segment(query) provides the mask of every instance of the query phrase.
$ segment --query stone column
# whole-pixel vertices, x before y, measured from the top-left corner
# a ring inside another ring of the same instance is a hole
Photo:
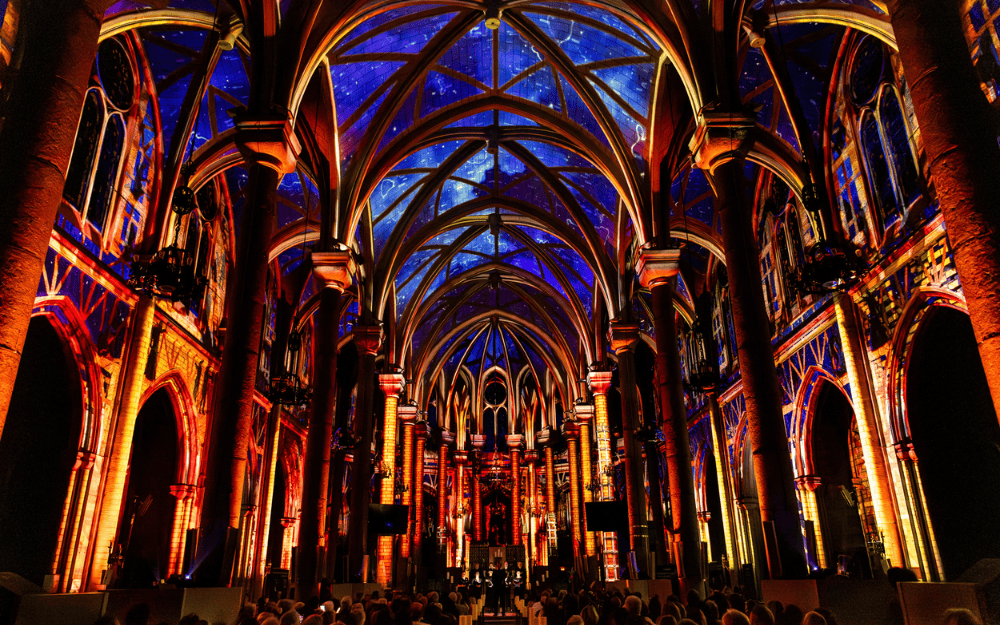
[[[594,413],[594,406],[586,403],[576,403],[574,409],[574,417],[578,426],[581,450],[580,455],[582,499],[585,509],[585,504],[594,501],[594,494],[599,491],[599,482],[595,481],[592,464],[592,428]],[[596,535],[594,532],[587,531],[585,514],[581,514],[581,523],[584,532],[582,536],[587,557],[597,557]]]
[[[826,557],[823,539],[823,528],[821,523],[816,494],[816,490],[821,486],[822,482],[820,476],[800,476],[795,479],[802,503],[803,515],[805,520],[812,523],[814,541],[813,545],[806,544],[809,550],[815,549],[815,564],[821,568],[827,568],[829,564]]]
[[[612,379],[612,371],[595,370],[590,372],[587,379],[593,395],[595,414],[595,424],[597,444],[597,478],[599,486],[598,495],[599,501],[614,501],[614,496],[611,475],[613,471],[613,463],[607,407],[607,395]],[[606,578],[610,581],[618,578],[617,563],[617,542],[615,534],[611,532],[602,532],[604,566]],[[610,562],[613,557],[616,562]]]
[[[352,470],[352,488],[348,534],[349,539],[349,579],[354,582],[368,582],[363,578],[364,568],[364,557],[367,553],[368,541],[367,527],[368,523],[368,509],[371,499],[370,485],[372,473],[371,450],[373,440],[375,365],[375,359],[382,340],[381,326],[376,325],[360,325],[353,328],[354,341],[359,353],[359,370],[356,406],[354,417],[354,437],[356,441]]]
[[[735,497],[728,446],[728,440],[716,394],[712,392],[707,394],[707,398],[711,422],[711,437],[716,470],[718,475],[719,491],[726,550],[731,570],[738,570],[741,564],[738,546],[738,521],[735,515],[733,503]]]
[[[447,541],[448,492],[447,487],[448,463],[449,449],[453,446],[455,438],[453,433],[442,430],[440,434],[440,445],[438,451],[438,524],[437,540],[439,560],[441,556],[446,555]]]
[[[550,521],[554,522],[557,508],[555,490],[554,453],[552,447],[552,443],[549,437],[549,429],[538,433],[536,438],[537,444],[542,445],[544,450],[545,492],[544,492],[546,516],[545,519],[545,542],[544,540],[545,562],[547,566],[550,547],[548,531],[548,525]]]
[[[979,79],[971,60],[960,9],[964,4],[955,0],[888,0],[886,4],[899,49],[899,55],[908,84],[934,186],[947,229],[949,241],[969,311],[996,411],[1000,416],[1000,199],[995,191],[1000,176],[1000,153],[995,134],[995,113],[981,89]]]
[[[484,448],[486,439],[485,435],[471,435],[472,443],[475,450],[475,461],[472,466],[473,528],[474,536],[476,541],[480,541],[484,540],[482,523],[483,515],[482,503],[481,470],[480,460],[482,449]]]
[[[196,494],[196,487],[188,484],[174,484],[169,487],[170,494],[176,499],[173,525],[171,535],[171,545],[168,569],[166,573],[167,577],[177,574],[183,574],[181,567],[186,541],[186,533],[191,504]]]
[[[886,556],[892,566],[905,566],[904,552],[892,498],[892,487],[889,480],[884,449],[881,444],[876,409],[869,374],[867,355],[857,319],[857,311],[849,295],[839,292],[834,297],[836,313],[846,369],[853,399],[867,478],[871,492],[872,501],[879,528],[884,535]]]
[[[425,456],[426,442],[429,435],[428,428],[425,422],[421,421],[416,425],[414,434],[415,440],[414,476],[413,483],[414,492],[413,497],[413,532],[409,538],[413,543],[413,559],[416,567],[422,567],[423,563],[422,556],[422,546],[424,529],[424,498],[423,485],[425,465]]]
[[[581,554],[580,549],[580,541],[583,537],[584,531],[581,521],[580,488],[581,476],[579,462],[579,444],[580,430],[577,423],[567,420],[563,420],[563,434],[566,439],[569,469],[570,487],[570,500],[573,537],[573,543],[574,559],[579,560]]]
[[[418,411],[417,405],[411,402],[397,406],[397,415],[402,428],[403,450],[402,468],[403,474],[403,485],[402,504],[409,506],[407,534],[401,542],[399,563],[397,567],[397,579],[401,580],[400,587],[410,587],[408,562],[412,552],[412,538],[414,531],[414,497],[415,491],[414,474],[416,427],[416,422]]]
[[[453,500],[453,517],[455,521],[455,567],[463,567],[465,548],[465,496],[465,469],[468,463],[468,452],[464,450],[456,450],[454,456],[456,468],[455,473]]]
[[[782,408],[782,395],[778,380],[771,341],[771,330],[763,295],[758,251],[745,186],[743,157],[735,157],[714,168],[712,177],[720,214],[733,317],[747,416],[749,440],[751,447],[767,551],[768,572],[771,579],[803,577],[806,573],[802,538],[789,449]]]
[[[511,468],[512,506],[511,517],[512,545],[522,545],[521,500],[521,457],[524,440],[522,435],[507,435],[507,442],[511,458]]]
[[[537,540],[538,536],[537,526],[540,518],[539,512],[541,507],[538,495],[537,485],[536,464],[539,458],[538,452],[532,448],[525,451],[525,461],[528,467],[528,493],[529,529],[529,547],[530,551],[529,562],[539,562],[538,551],[538,544]],[[525,566],[530,571],[531,567]]]
[[[610,338],[611,347],[618,358],[625,455],[626,491],[629,518],[630,544],[640,576],[653,574],[649,565],[650,550],[647,513],[647,500],[644,479],[642,443],[635,436],[635,431],[641,427],[639,416],[634,351],[639,338],[639,325],[617,321],[611,323]]]
[[[207,479],[202,514],[198,578],[200,583],[226,585],[230,583],[238,544],[248,446],[250,442],[255,390],[263,328],[270,245],[275,217],[277,187],[282,174],[294,171],[299,147],[287,116],[236,117],[236,144],[248,167],[248,179],[236,258],[242,261],[236,263],[228,281],[226,294],[227,328],[220,367],[213,390],[213,413],[206,468]]]
[[[60,203],[83,104],[97,50],[103,15],[112,2],[108,0],[60,0],[48,2],[21,2],[17,52],[16,78],[3,90],[11,94],[3,110],[7,120],[0,133],[0,303],[0,411],[0,434],[3,428],[54,223]],[[106,566],[107,553],[94,559],[96,575]],[[103,552],[107,546],[97,542],[97,550]],[[100,536],[105,543],[114,537]]]
[[[379,379],[380,388],[385,396],[384,422],[382,434],[382,464],[393,473],[382,478],[380,486],[380,503],[384,505],[395,504],[395,485],[397,426],[397,408],[399,394],[405,386],[405,378],[399,373],[380,374]],[[390,535],[378,536],[376,581],[385,588],[389,588],[392,582],[393,547],[394,537]]]
[[[325,536],[333,425],[337,396],[337,347],[339,335],[342,294],[352,283],[354,264],[350,250],[329,252],[312,253],[313,273],[319,290],[319,307],[315,320],[313,390],[303,466],[302,499],[297,566],[298,597],[306,599],[319,595],[318,577],[319,553]]]
[[[675,317],[673,280],[678,271],[679,250],[642,250],[637,268],[641,285],[650,289],[656,345],[656,382],[665,442],[665,455],[671,514],[669,529],[674,559],[685,588],[699,587],[703,577],[695,492],[691,461],[686,409],[684,405],[681,369]]]
[[[127,365],[122,372],[123,377],[118,416],[115,422],[114,437],[110,442],[110,456],[104,488],[104,494],[98,518],[88,589],[97,591],[116,539],[130,461],[134,431],[145,381],[144,374],[148,359],[156,306],[153,299],[146,295],[141,295],[133,317],[128,352]]]

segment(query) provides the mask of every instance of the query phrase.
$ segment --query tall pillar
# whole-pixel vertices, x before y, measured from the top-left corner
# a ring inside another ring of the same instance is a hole
[[[551,522],[554,525],[557,507],[555,492],[554,453],[551,442],[548,438],[548,431],[544,439],[540,434],[537,440],[539,444],[544,444],[545,495],[546,523],[546,540],[545,544],[546,560],[546,564],[548,561],[548,557],[551,545],[549,542],[548,526]]]
[[[425,454],[426,444],[429,434],[426,423],[421,421],[415,428],[414,474],[413,483],[413,530],[409,538],[413,545],[412,553],[415,567],[422,567],[423,563],[422,556],[423,552],[422,548],[425,516],[424,509],[424,497],[423,486],[425,466]]]
[[[454,455],[456,468],[455,473],[453,500],[453,517],[455,521],[455,567],[464,567],[465,543],[465,512],[467,508],[465,504],[465,470],[468,463],[468,452],[464,450],[456,450]]]
[[[599,486],[598,497],[599,501],[614,501],[612,480],[613,464],[607,406],[607,395],[612,379],[612,371],[593,370],[589,372],[587,379],[593,394],[597,445],[597,478]],[[617,561],[617,543],[615,533],[603,532],[602,537],[605,575],[608,581],[618,580]]]
[[[381,480],[380,489],[380,503],[384,505],[395,504],[395,486],[398,397],[405,385],[405,378],[399,373],[380,374],[379,379],[380,388],[385,396],[384,422],[382,434],[382,462],[392,473]],[[389,588],[392,582],[393,548],[394,537],[390,535],[378,536],[376,581],[385,588]]]
[[[521,457],[523,445],[523,435],[507,435],[507,442],[511,459],[512,510],[511,517],[512,545],[522,545],[521,498]]]
[[[826,556],[823,539],[823,528],[821,523],[817,500],[816,491],[823,482],[819,476],[798,476],[796,480],[796,485],[799,491],[802,504],[803,519],[812,524],[812,534],[813,542],[810,546],[807,539],[807,548],[815,551],[814,555],[816,565],[821,568],[828,568],[828,562]]]
[[[642,250],[637,268],[641,285],[650,289],[656,345],[656,381],[665,442],[665,456],[671,515],[669,529],[674,559],[686,588],[696,588],[703,579],[703,571],[695,492],[691,461],[687,414],[684,403],[674,304],[674,289],[671,281],[678,272],[679,250]]]
[[[577,403],[574,409],[574,416],[579,428],[581,480],[583,504],[594,501],[595,492],[599,492],[600,488],[599,482],[594,478],[592,462],[592,428],[594,412],[594,406],[589,404]],[[586,530],[586,517],[581,514],[581,522],[584,532],[582,538],[584,542],[585,552],[588,557],[597,557],[596,534]]]
[[[359,354],[359,369],[356,408],[354,415],[354,436],[356,443],[352,468],[352,488],[348,535],[349,539],[349,579],[354,582],[368,582],[363,558],[367,554],[368,540],[367,528],[368,522],[368,508],[371,498],[370,486],[372,474],[371,449],[373,440],[375,365],[375,359],[383,337],[379,325],[357,325],[353,330],[354,342]]]
[[[611,346],[618,359],[625,453],[626,491],[630,532],[630,544],[640,576],[652,573],[649,563],[650,548],[647,515],[647,500],[644,480],[642,444],[634,434],[640,426],[634,353],[635,347],[639,339],[639,325],[619,322],[612,322],[610,332]]]
[[[839,292],[834,296],[835,307],[844,358],[855,409],[866,473],[877,523],[885,538],[885,554],[892,566],[905,566],[904,553],[896,515],[893,504],[885,454],[880,442],[878,422],[870,379],[866,352],[862,340],[854,304],[849,295]]]
[[[396,412],[402,428],[403,450],[402,468],[403,482],[402,504],[409,507],[407,534],[401,542],[399,564],[397,568],[397,579],[401,580],[400,587],[410,587],[408,562],[412,552],[411,538],[414,532],[414,496],[415,492],[414,475],[416,424],[418,409],[416,403],[411,403],[399,405]]]
[[[581,476],[579,462],[579,445],[580,429],[574,421],[563,420],[563,433],[567,443],[568,464],[570,483],[570,501],[573,541],[574,560],[579,560],[581,554],[580,549],[580,543],[583,539],[584,529],[581,523],[580,488]]]
[[[132,331],[129,342],[127,366],[123,369],[124,375],[118,417],[115,424],[114,437],[110,443],[110,460],[105,481],[104,494],[98,520],[93,560],[90,569],[89,589],[96,590],[101,581],[103,571],[108,567],[110,554],[117,534],[132,448],[132,439],[139,410],[156,308],[153,298],[142,294],[136,307],[132,323]]]
[[[655,565],[670,562],[667,553],[666,528],[663,503],[662,490],[663,480],[659,460],[660,450],[658,441],[654,439],[644,443],[645,466],[649,490],[649,505],[651,512],[650,524],[654,531],[650,535],[650,546],[655,556],[652,566],[655,571]]]
[[[759,257],[745,186],[743,157],[738,155],[712,170],[712,179],[718,202],[731,299],[731,307],[747,414],[748,430],[767,551],[768,572],[771,579],[803,577],[806,573],[804,551],[787,436],[782,409],[782,396],[775,365],[770,326],[762,290]]]
[[[481,477],[480,470],[479,453],[477,450],[471,469],[471,476],[472,480],[471,485],[472,490],[473,520],[473,534],[474,538],[477,542],[483,540],[482,523],[483,514],[482,503]]]
[[[201,565],[196,575],[201,583],[225,585],[230,584],[238,544],[248,446],[250,442],[255,389],[263,330],[269,254],[275,217],[277,185],[282,174],[294,171],[299,146],[287,118],[280,115],[238,117],[236,145],[249,168],[236,258],[242,261],[236,263],[227,285],[226,300],[227,328],[220,367],[213,390],[213,408],[206,468],[207,481],[203,501],[201,531],[203,539],[199,541]]]
[[[3,429],[37,290],[62,194],[85,94],[96,54],[104,12],[112,4],[110,0],[61,0],[56,2],[21,2],[17,52],[20,57],[15,78],[4,91],[11,94],[3,110],[7,119],[0,133],[0,301],[0,408],[0,435]],[[93,569],[104,569],[107,554],[101,560],[95,559]],[[106,549],[104,543],[97,543],[98,551]]]
[[[320,551],[325,534],[333,426],[337,397],[337,347],[339,335],[342,292],[351,285],[354,268],[351,252],[345,251],[312,253],[313,273],[319,289],[319,308],[315,319],[313,393],[310,408],[303,466],[302,497],[297,565],[298,598],[307,599],[319,595],[318,572]]]
[[[529,519],[529,544],[530,558],[529,562],[539,562],[538,551],[538,544],[536,540],[538,536],[537,526],[540,518],[540,511],[541,507],[538,495],[537,484],[536,466],[539,456],[536,450],[532,449],[528,449],[525,453],[525,461],[528,467],[528,495],[527,499],[528,503]],[[527,567],[530,572],[530,566]]]
[[[995,114],[980,87],[980,82],[971,60],[960,9],[964,4],[955,0],[887,0],[887,5],[916,117],[954,258],[997,414],[1000,415],[1000,200],[996,192],[996,183],[1000,176],[1000,151],[993,131]]]
[[[716,470],[718,477],[719,492],[726,552],[731,570],[737,570],[741,564],[738,546],[738,522],[735,515],[734,500],[734,489],[732,481],[732,472],[728,449],[728,438],[726,434],[721,411],[716,394],[712,392],[707,394],[707,398],[711,423],[711,437]]]
[[[447,544],[448,534],[447,530],[448,500],[447,480],[449,448],[454,445],[455,437],[453,433],[443,430],[440,432],[441,438],[441,443],[439,447],[438,464],[438,525],[437,540],[439,569],[445,567],[447,560]],[[444,571],[440,569],[439,574],[443,575]]]

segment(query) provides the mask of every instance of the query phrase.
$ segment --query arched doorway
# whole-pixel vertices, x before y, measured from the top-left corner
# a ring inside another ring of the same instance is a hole
[[[63,511],[80,436],[81,404],[79,375],[60,336],[45,317],[33,317],[30,323],[0,444],[0,526],[3,530],[3,539],[0,543],[0,571],[14,572],[39,585],[52,570]]]
[[[282,563],[284,532],[283,520],[286,507],[286,489],[287,473],[282,463],[277,462],[269,521],[267,551],[266,559],[272,571],[283,568]]]
[[[820,485],[815,492],[827,567],[836,569],[839,562],[851,576],[870,578],[872,574],[872,565],[868,554],[866,536],[874,533],[874,518],[853,409],[845,395],[835,385],[820,381],[812,421],[810,442],[814,476],[820,477]]]
[[[909,428],[933,533],[944,568],[944,579],[954,580],[980,559],[1000,557],[1000,430],[970,320],[966,314],[952,308],[936,307],[930,311],[914,339],[906,380],[906,398]]]
[[[708,529],[709,546],[712,562],[721,562],[722,557],[726,552],[720,489],[713,449],[707,448],[704,460],[704,487],[706,510],[709,515],[707,523]]]
[[[124,562],[118,586],[128,588],[152,587],[157,581],[167,578],[176,500],[170,492],[170,486],[177,480],[177,423],[172,403],[166,391],[161,389],[148,398],[138,414],[133,437],[126,494],[122,519],[119,528],[119,539],[124,555]]]

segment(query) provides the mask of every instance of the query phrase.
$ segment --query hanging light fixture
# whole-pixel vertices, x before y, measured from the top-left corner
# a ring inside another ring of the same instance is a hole
[[[288,406],[305,406],[310,402],[312,395],[312,389],[302,383],[301,379],[297,372],[299,352],[301,351],[301,334],[296,330],[289,334],[287,351],[289,356],[289,366],[282,374],[272,379],[269,397],[273,403]]]
[[[195,192],[186,186],[179,186],[174,193],[171,208],[176,216],[172,244],[149,256],[141,255],[134,255],[130,267],[130,274],[127,284],[131,287],[139,289],[151,296],[176,301],[199,300],[208,281],[197,273],[195,253],[181,246],[179,242],[182,217],[190,214],[198,207]]]

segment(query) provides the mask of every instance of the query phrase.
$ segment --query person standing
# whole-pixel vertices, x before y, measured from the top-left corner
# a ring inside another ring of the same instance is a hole
[[[513,591],[513,596],[517,599],[523,600],[525,592],[526,579],[526,575],[525,571],[522,567],[522,562],[518,559],[515,563],[515,567],[511,575]]]
[[[492,600],[493,611],[494,615],[499,615],[504,614],[507,602],[506,596],[508,591],[506,581],[506,572],[505,568],[497,568],[494,566],[491,570],[491,577],[493,597]]]

